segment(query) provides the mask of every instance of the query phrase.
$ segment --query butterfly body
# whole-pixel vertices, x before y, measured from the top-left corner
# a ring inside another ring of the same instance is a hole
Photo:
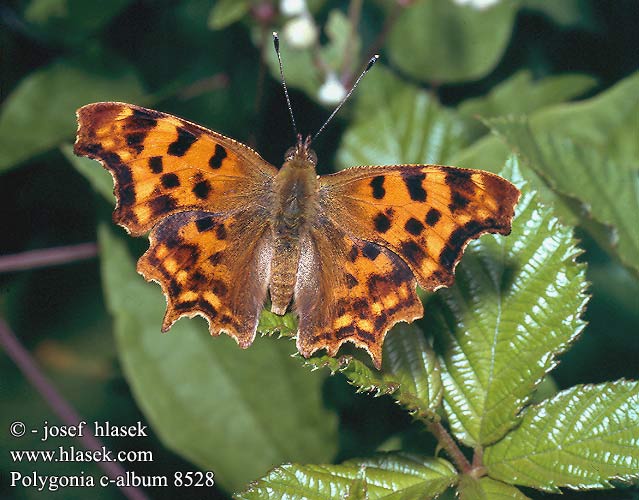
[[[269,289],[271,300],[271,311],[277,314],[284,314],[293,297],[301,254],[301,241],[310,237],[311,223],[317,217],[319,184],[315,168],[314,153],[299,139],[297,146],[291,149],[284,164],[275,177],[274,181],[272,214],[270,220],[273,243],[273,252],[270,270],[271,274]]]
[[[168,301],[162,328],[166,332],[179,317],[201,315],[207,320],[211,334],[229,333],[244,349],[254,341],[261,312],[270,294],[272,312],[283,315],[291,306],[298,318],[297,348],[306,358],[322,348],[334,356],[345,341],[367,350],[378,369],[381,365],[383,340],[388,330],[399,321],[410,322],[423,316],[423,306],[416,293],[417,284],[429,292],[452,284],[455,268],[468,242],[487,232],[508,235],[520,192],[508,181],[488,172],[435,165],[395,165],[352,168],[318,178],[315,169],[317,160],[308,140],[299,142],[287,152],[283,166],[278,170],[250,148],[223,135],[177,117],[125,103],[106,102],[87,105],[78,110],[78,132],[74,153],[99,160],[114,177],[117,202],[113,219],[134,236],[149,232],[150,247],[138,262],[138,270],[147,280],[159,282]]]

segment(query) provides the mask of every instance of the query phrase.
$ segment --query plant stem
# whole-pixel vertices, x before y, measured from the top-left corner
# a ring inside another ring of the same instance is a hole
[[[63,423],[68,426],[76,426],[83,420],[77,412],[64,398],[47,378],[31,355],[20,342],[4,319],[0,318],[0,343],[10,358],[14,361],[25,377],[40,394]],[[83,433],[76,438],[87,450],[102,450],[105,445],[86,427]],[[111,479],[126,475],[126,471],[118,462],[95,462]],[[119,487],[125,497],[131,500],[148,500],[147,496],[141,489],[134,487]]]
[[[449,433],[443,425],[439,422],[431,422],[428,426],[429,431],[434,435],[442,449],[444,449],[449,456],[453,461],[459,471],[465,474],[469,473],[472,469],[471,465]]]
[[[91,242],[74,245],[28,251],[15,254],[0,256],[0,272],[8,272],[26,270],[54,265],[61,264],[92,258],[98,254],[98,248],[96,243]]]

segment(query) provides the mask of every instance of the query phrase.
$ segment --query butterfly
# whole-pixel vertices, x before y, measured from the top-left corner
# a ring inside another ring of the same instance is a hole
[[[117,201],[113,219],[135,237],[149,232],[150,245],[136,266],[146,280],[159,282],[168,302],[161,330],[166,332],[179,317],[201,315],[207,320],[211,335],[227,332],[243,348],[250,346],[256,335],[259,317],[270,295],[270,311],[282,316],[290,307],[298,317],[297,348],[305,358],[322,349],[334,357],[343,343],[350,342],[366,350],[377,368],[381,368],[383,340],[388,330],[399,321],[411,322],[423,316],[423,306],[416,292],[417,285],[430,292],[452,284],[455,269],[468,242],[486,233],[509,234],[519,191],[510,182],[489,172],[436,165],[400,165],[355,167],[325,176],[316,175],[317,156],[300,134],[295,145],[286,152],[284,165],[278,170],[251,148],[228,137],[172,115],[124,103],[102,102],[84,106],[77,111],[79,127],[73,152],[100,161],[113,176]]]

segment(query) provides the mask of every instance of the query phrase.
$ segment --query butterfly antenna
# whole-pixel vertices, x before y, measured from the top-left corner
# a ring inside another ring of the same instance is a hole
[[[316,139],[349,98],[356,88],[361,80],[364,76],[372,67],[376,63],[379,58],[379,55],[374,55],[369,61],[365,68],[356,80],[352,87],[320,128],[312,138],[311,141],[312,143]]]
[[[284,92],[290,116],[296,138],[299,135],[298,132],[295,120],[287,87],[283,71],[283,66],[280,52],[279,39],[277,32],[273,32],[273,38],[274,48],[277,55],[282,85]]]

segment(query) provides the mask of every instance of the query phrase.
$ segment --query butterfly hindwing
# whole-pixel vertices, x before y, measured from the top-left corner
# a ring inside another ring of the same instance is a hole
[[[416,281],[409,267],[396,255],[382,246],[350,237],[330,221],[323,219],[313,228],[308,239],[303,241],[300,268],[307,270],[306,279],[299,279],[295,292],[295,307],[299,317],[298,350],[307,357],[319,349],[326,348],[328,354],[334,356],[343,342],[350,342],[368,351],[377,367],[381,367],[383,340],[388,330],[399,321],[411,321],[423,316],[423,307],[416,293]]]
[[[468,242],[487,232],[509,234],[515,205],[519,197],[519,190],[509,182],[499,176],[483,171],[433,165],[397,165],[399,166],[358,167],[349,169],[321,178],[320,205],[330,219],[338,222],[342,229],[355,237],[381,245],[401,257],[410,267],[422,289],[433,290],[452,284],[454,270]]]
[[[114,177],[117,203],[113,219],[134,235],[143,234],[166,215],[185,210],[205,210],[217,213],[231,211],[253,203],[266,193],[277,170],[251,149],[232,139],[171,115],[128,104],[113,102],[88,104],[77,111],[79,127],[74,153],[101,161]]]
[[[175,214],[160,222],[150,233],[150,248],[138,261],[138,271],[147,279],[160,283],[167,298],[167,309],[162,328],[165,332],[181,316],[201,315],[208,321],[211,334],[216,335],[223,331],[234,337],[241,347],[248,347],[254,339],[258,321],[266,296],[269,276],[267,271],[270,258],[270,232],[264,218],[254,210],[245,210],[226,217],[200,211],[188,211]]]

